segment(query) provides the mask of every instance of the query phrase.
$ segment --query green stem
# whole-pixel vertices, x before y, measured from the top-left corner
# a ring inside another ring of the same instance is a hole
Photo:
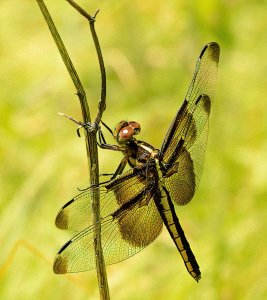
[[[80,102],[84,123],[91,123],[91,120],[89,108],[85,91],[74,66],[70,58],[66,49],[43,0],[36,0],[46,21],[65,65],[76,89]],[[109,294],[108,284],[102,248],[101,241],[100,213],[99,200],[99,194],[96,190],[93,195],[92,213],[95,226],[95,235],[94,239],[95,243],[96,271],[97,269],[98,282],[100,294],[100,298],[104,300],[110,299]],[[94,125],[98,125],[100,121],[105,108],[106,90],[106,80],[104,64],[97,36],[94,27],[95,17],[91,16],[77,5],[76,3],[70,0],[67,0],[70,4],[89,20],[90,26],[98,57],[101,71],[102,84],[101,95],[101,99],[99,105],[99,111]],[[97,126],[94,126],[95,130],[91,132],[85,130],[85,136],[87,155],[90,177],[90,185],[99,185],[99,174],[98,153],[97,144],[95,143],[97,130]]]

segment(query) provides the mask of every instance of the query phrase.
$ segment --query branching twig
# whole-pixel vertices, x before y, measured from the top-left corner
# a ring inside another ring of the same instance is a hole
[[[93,17],[85,11],[73,1],[66,0],[85,17],[89,20],[92,35],[97,53],[100,66],[102,82],[101,97],[99,104],[99,111],[94,124],[92,124],[93,131],[85,130],[85,136],[88,162],[89,166],[90,180],[90,185],[99,185],[99,175],[98,154],[96,141],[96,134],[98,125],[101,120],[102,114],[105,109],[106,91],[106,81],[105,68],[98,39],[95,31],[94,24],[96,15]],[[36,0],[46,21],[60,53],[63,61],[74,84],[75,85],[80,102],[84,123],[91,123],[91,119],[86,94],[75,68],[70,58],[61,38],[45,5],[43,0]],[[93,218],[95,226],[95,249],[96,265],[100,295],[101,299],[109,299],[109,293],[105,267],[100,236],[101,230],[100,225],[99,194],[96,189],[94,189],[92,209],[93,211]]]
[[[106,75],[104,63],[102,54],[101,49],[98,38],[96,33],[94,23],[95,25],[95,19],[99,11],[99,10],[96,12],[94,16],[92,16],[89,14],[76,3],[72,0],[66,0],[69,4],[75,8],[78,12],[86,18],[89,22],[91,32],[95,46],[98,58],[100,68],[101,76],[101,80],[102,84],[101,89],[101,97],[99,103],[99,111],[94,123],[97,125],[101,122],[102,115],[106,107]]]

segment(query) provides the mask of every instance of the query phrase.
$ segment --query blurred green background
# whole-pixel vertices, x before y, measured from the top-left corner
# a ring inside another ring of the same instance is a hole
[[[182,102],[191,79],[197,58],[203,46],[209,41],[216,41],[221,45],[218,85],[210,123],[209,141],[204,171],[199,189],[191,204],[178,208],[177,212],[201,268],[202,278],[198,285],[188,274],[178,253],[166,231],[149,247],[127,261],[107,267],[111,299],[267,299],[267,251],[266,236],[267,214],[267,139],[267,98],[267,20],[266,15],[267,1],[155,1],[147,0],[125,1],[83,1],[78,2],[90,12],[101,9],[96,25],[106,65],[108,86],[107,109],[103,118],[111,127],[124,118],[138,121],[143,125],[140,138],[159,148],[173,116]],[[84,140],[76,136],[76,125],[56,114],[61,111],[81,120],[79,104],[73,85],[65,69],[43,18],[35,1],[13,1],[1,0],[0,5],[0,81],[1,140],[0,145],[1,175],[0,188],[0,266],[0,299],[99,299],[95,271],[69,276],[52,274],[52,262],[57,251],[72,235],[54,228],[54,220],[59,208],[77,193],[77,187],[86,187],[88,181]],[[64,1],[50,1],[46,3],[86,88],[92,115],[95,116],[100,92],[100,77],[96,56],[87,22]],[[100,151],[101,172],[112,172],[120,161],[121,153]]]

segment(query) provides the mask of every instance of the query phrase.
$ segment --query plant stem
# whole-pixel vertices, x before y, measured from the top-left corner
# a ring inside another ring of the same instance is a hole
[[[91,131],[85,130],[85,136],[87,155],[90,177],[90,185],[99,185],[99,175],[98,152],[97,145],[95,141],[98,125],[101,120],[102,115],[106,105],[105,103],[106,97],[106,80],[105,69],[100,46],[94,26],[96,14],[94,18],[85,11],[73,1],[67,0],[70,4],[89,20],[90,27],[95,46],[97,53],[100,66],[102,82],[101,95],[101,99],[99,103],[99,111],[93,126],[94,130]],[[74,66],[70,58],[66,49],[43,0],[36,0],[47,23],[61,56],[75,87],[76,87],[77,93],[80,103],[84,123],[91,123],[90,112],[85,91]],[[110,299],[109,294],[108,284],[102,248],[101,241],[100,213],[99,202],[99,193],[96,189],[93,195],[93,202],[92,207],[93,219],[95,226],[95,235],[94,239],[95,243],[95,250],[96,266],[98,281],[100,296],[101,299]]]

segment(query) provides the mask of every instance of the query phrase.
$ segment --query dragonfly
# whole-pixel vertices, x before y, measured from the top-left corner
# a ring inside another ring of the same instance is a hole
[[[141,132],[141,125],[134,121],[120,121],[114,131],[110,130],[117,141],[116,145],[107,144],[102,137],[100,147],[121,152],[125,155],[111,179],[97,186],[92,186],[80,193],[63,206],[56,217],[56,226],[61,229],[69,229],[78,233],[62,247],[56,256],[53,268],[55,273],[59,274],[85,271],[95,268],[94,238],[95,228],[91,215],[91,209],[93,194],[98,191],[100,197],[101,231],[101,238],[104,257],[107,265],[122,261],[134,255],[152,243],[161,234],[164,225],[180,254],[187,270],[192,277],[197,281],[201,278],[201,271],[177,216],[174,205],[186,205],[193,197],[199,184],[202,173],[207,143],[210,111],[214,97],[220,51],[219,45],[215,42],[211,42],[204,47],[198,58],[194,74],[182,105],[176,114],[168,130],[160,149],[155,148],[146,142],[137,140],[134,136]],[[127,164],[131,167],[128,171],[124,171]]]

